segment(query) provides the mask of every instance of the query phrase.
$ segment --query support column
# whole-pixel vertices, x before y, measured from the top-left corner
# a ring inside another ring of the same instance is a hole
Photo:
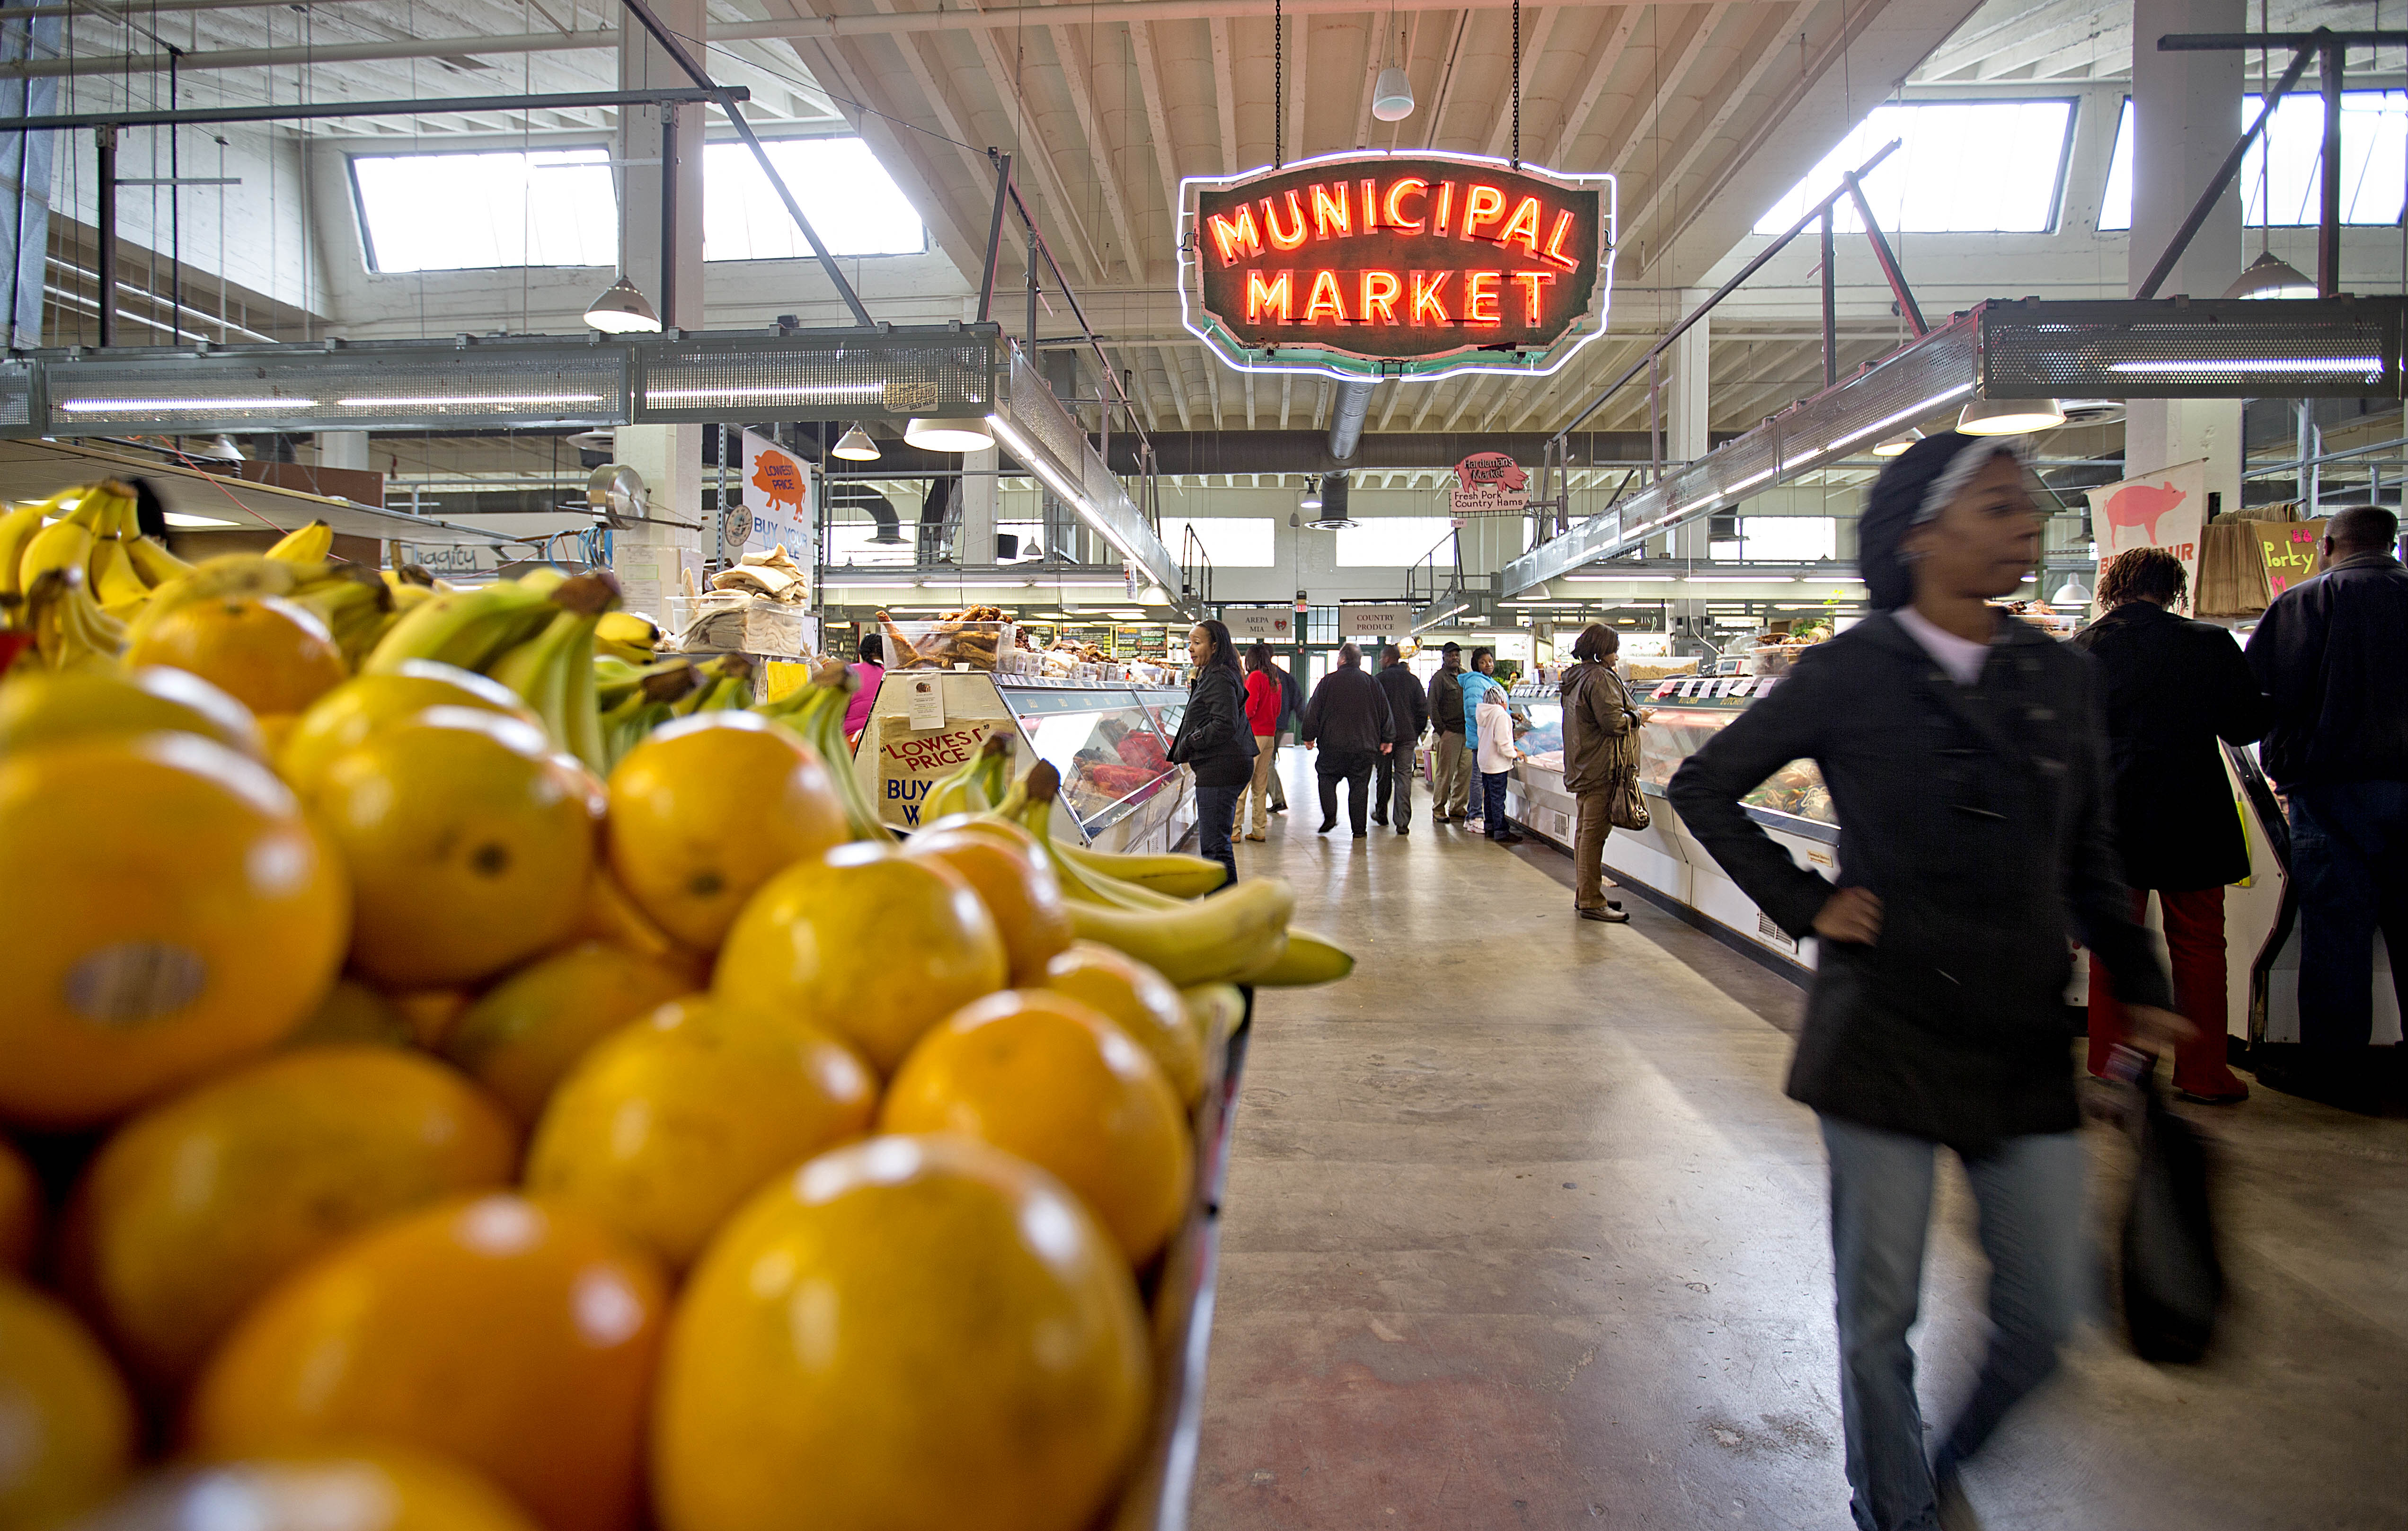
[[[1000,458],[999,450],[992,448],[963,455],[963,474],[958,483],[960,522],[956,558],[964,567],[990,565],[996,561],[996,528],[999,482],[995,476]]]
[[[2128,281],[2137,289],[2246,125],[2242,102],[2245,59],[2242,51],[2159,52],[2156,39],[2168,33],[2242,32],[2251,20],[2244,0],[2135,0],[2133,26],[2133,203]],[[2208,485],[2226,510],[2239,509],[2243,410],[2239,400],[2182,400],[2129,398],[2125,431],[2127,477],[2205,457]],[[2163,285],[2160,296],[2221,296],[2242,270],[2243,239],[2242,196],[2237,181],[2217,202]]]
[[[702,159],[704,108],[691,105],[622,108],[614,157],[626,162],[620,170],[620,262],[623,272],[652,302],[665,328],[704,328]],[[703,527],[703,426],[623,426],[614,434],[614,459],[638,470],[647,486],[652,516],[695,528],[649,524],[612,533],[610,563],[625,588],[628,605],[667,621],[666,597],[680,593],[685,571],[701,579],[707,548]],[[681,86],[691,83],[672,58],[632,22],[623,27],[618,76],[623,89]],[[653,0],[654,9],[670,31],[687,38],[704,36],[708,22],[702,0]]]
[[[1708,413],[1712,318],[1708,314],[1684,332],[1665,354],[1669,367],[1665,386],[1666,457],[1669,464],[1683,464],[1704,456],[1709,449]],[[1701,516],[1674,527],[1666,540],[1668,555],[1702,563],[1709,557],[1711,517]],[[1668,618],[1685,619],[1690,631],[1701,631],[1705,614],[1703,600],[1683,598],[1667,602]],[[1685,290],[1680,294],[1679,312],[1686,315],[1712,294],[1707,290]]]

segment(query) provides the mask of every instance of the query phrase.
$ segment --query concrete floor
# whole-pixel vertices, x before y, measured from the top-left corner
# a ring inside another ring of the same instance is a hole
[[[1821,1153],[1811,1115],[1780,1093],[1800,990],[1633,896],[1629,926],[1582,923],[1570,914],[1570,859],[1536,840],[1512,851],[1429,823],[1424,797],[1412,835],[1316,836],[1311,780],[1297,770],[1268,844],[1240,844],[1240,871],[1286,876],[1298,889],[1298,920],[1349,943],[1361,963],[1344,985],[1262,998],[1236,1124],[1194,1524],[1197,1528],[1793,1527],[1846,1531]],[[2063,1379],[2025,1407],[1968,1476],[1989,1531],[2172,1531],[2408,1527],[2408,1120],[2367,1119],[2264,1090],[2209,1118],[2228,1149],[2227,1249],[2235,1293],[2222,1349],[2205,1366],[2158,1369],[2133,1359],[2103,1324],[2077,1345]],[[1954,1165],[1943,1183],[1918,1345],[1928,1416],[1943,1421],[1971,1379],[1985,1274]],[[2120,1138],[2095,1133],[2102,1206],[2124,1167]]]

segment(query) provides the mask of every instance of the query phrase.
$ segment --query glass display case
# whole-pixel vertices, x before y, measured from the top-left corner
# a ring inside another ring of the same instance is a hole
[[[1053,764],[1061,774],[1064,804],[1090,835],[1130,816],[1156,797],[1180,773],[1167,758],[1172,729],[1129,687],[1048,688],[1006,685],[1000,688],[1037,756]]]
[[[1654,715],[1641,728],[1641,789],[1660,797],[1680,764],[1740,715],[1753,699],[1754,686],[1710,687],[1694,683],[1666,682],[1653,697],[1641,698],[1641,705],[1654,709]],[[1802,820],[1834,832],[1838,823],[1818,769],[1811,759],[1789,762],[1742,800],[1754,816],[1775,827],[1795,828],[1778,820]],[[1685,696],[1681,691],[1736,690],[1736,695]]]

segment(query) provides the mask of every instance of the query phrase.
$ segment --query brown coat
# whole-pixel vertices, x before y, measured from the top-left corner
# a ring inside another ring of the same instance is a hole
[[[1565,785],[1574,794],[1602,791],[1612,786],[1617,775],[1629,773],[1637,763],[1627,736],[1637,727],[1637,718],[1621,678],[1603,663],[1584,662],[1566,669],[1558,686],[1563,707]]]

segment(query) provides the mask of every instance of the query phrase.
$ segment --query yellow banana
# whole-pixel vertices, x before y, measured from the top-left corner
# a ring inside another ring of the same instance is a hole
[[[55,522],[40,530],[26,546],[19,571],[20,587],[27,590],[45,573],[72,569],[81,571],[88,566],[95,539],[88,525],[71,519]]]
[[[1295,903],[1291,888],[1280,878],[1245,879],[1221,894],[1170,910],[1139,911],[1104,908],[1073,901],[1068,906],[1075,936],[1098,941],[1158,970],[1176,986],[1184,987],[1227,980],[1266,963],[1274,954]]]
[[[1354,956],[1324,936],[1290,928],[1284,950],[1271,961],[1239,975],[1236,981],[1261,987],[1300,987],[1334,982],[1350,975],[1354,965]]]
[[[267,550],[265,556],[297,564],[314,564],[323,562],[331,552],[334,534],[329,524],[321,518],[287,533]]]
[[[1182,991],[1190,1021],[1208,1054],[1224,1045],[1245,1019],[1246,1004],[1245,997],[1234,984],[1218,983],[1193,987]]]
[[[131,537],[124,540],[124,545],[136,572],[154,590],[191,572],[194,566],[167,550],[165,546],[148,537]]]
[[[352,564],[316,565],[327,571],[326,577],[296,586],[291,598],[324,621],[349,664],[356,668],[380,639],[394,607],[393,594],[370,570]]]
[[[1079,845],[1064,845],[1064,853],[1085,867],[1108,876],[1181,899],[1198,898],[1224,886],[1227,872],[1219,861],[1175,852],[1138,855],[1104,852]]]
[[[28,504],[15,508],[0,518],[0,595],[17,595],[24,588],[19,577],[21,565],[27,547],[42,529],[48,512],[44,504]]]
[[[150,592],[136,573],[123,542],[113,539],[104,539],[94,543],[88,567],[89,586],[97,600],[106,608],[137,604],[149,599]]]
[[[662,636],[659,628],[648,618],[637,614],[625,612],[612,612],[605,614],[596,628],[597,643],[650,650],[655,649]]]

